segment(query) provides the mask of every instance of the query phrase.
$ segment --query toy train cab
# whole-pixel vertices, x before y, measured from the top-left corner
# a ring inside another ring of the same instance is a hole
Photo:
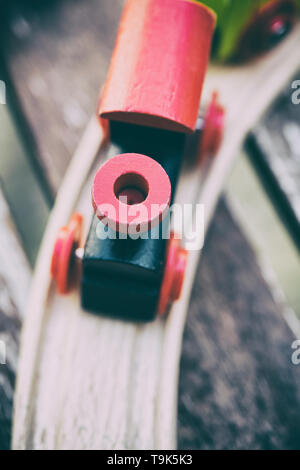
[[[99,122],[106,130],[109,140],[106,161],[95,175],[92,190],[92,205],[95,212],[85,244],[81,264],[80,290],[82,306],[85,310],[130,320],[146,322],[166,313],[171,304],[179,298],[184,278],[187,254],[180,241],[170,230],[169,208],[172,204],[187,141],[195,132],[203,84],[207,67],[216,18],[212,10],[194,0],[128,0],[125,6],[106,83],[102,92],[98,110]],[[74,269],[74,255],[80,243],[82,218],[79,214],[74,214],[67,226],[62,228],[56,242],[52,260],[51,272],[59,292],[64,295],[71,289]],[[202,154],[215,152],[221,136],[223,111],[215,96],[207,114],[204,137],[200,146]]]

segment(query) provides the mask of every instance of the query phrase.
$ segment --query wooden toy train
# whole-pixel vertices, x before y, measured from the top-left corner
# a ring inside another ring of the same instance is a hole
[[[220,65],[211,68],[202,101],[208,103],[211,95],[217,88],[226,107],[226,130],[216,158],[204,158],[215,153],[221,139],[224,112],[215,95],[205,115],[203,128],[196,124],[203,80],[205,74],[215,17],[205,6],[190,0],[128,0],[126,5],[110,70],[98,110],[100,123],[95,115],[90,119],[57,195],[40,251],[27,306],[22,337],[15,405],[13,449],[176,449],[179,370],[182,340],[191,293],[201,252],[191,248],[187,259],[178,239],[147,238],[149,220],[157,234],[164,228],[168,230],[168,204],[205,204],[205,236],[222,190],[246,136],[281,91],[288,88],[299,66],[300,25],[296,25],[291,36],[263,60],[232,67]],[[122,204],[125,214],[158,199],[162,206],[153,216],[145,216],[138,222],[117,211],[105,214],[108,208],[118,208],[118,201],[124,197],[133,205]],[[80,285],[70,296],[61,297],[54,288],[64,294],[76,285],[71,282],[77,271],[77,265],[81,266]],[[194,214],[190,213],[184,224],[185,248],[193,230]],[[121,321],[127,318],[146,322],[169,310],[167,321],[141,324]],[[84,248],[81,242],[82,215],[74,215],[55,241],[59,228],[76,210],[86,215],[83,226]],[[86,314],[80,306],[80,297],[84,310],[108,314],[114,319]],[[215,0],[217,4],[235,4],[235,0]],[[173,217],[172,228],[180,234],[180,229]],[[180,299],[170,305],[179,295],[185,271],[185,278]],[[55,284],[49,274],[50,257]],[[102,145],[106,128],[107,146]],[[219,19],[218,29],[225,18]],[[105,238],[105,231],[113,236]],[[237,0],[242,5],[250,2]],[[182,152],[187,143],[187,153]],[[93,217],[92,204],[96,212]]]
[[[187,254],[180,241],[170,230],[169,207],[173,201],[183,157],[191,135],[198,136],[199,159],[215,154],[222,139],[224,112],[215,95],[206,115],[202,132],[197,129],[197,121],[203,84],[207,68],[217,15],[208,6],[193,0],[128,0],[123,13],[107,79],[98,106],[99,123],[105,130],[109,145],[106,162],[95,175],[92,190],[92,203],[95,213],[81,258],[81,302],[84,310],[105,313],[136,321],[152,321],[156,316],[165,314],[172,303],[178,299],[183,285]],[[76,213],[67,226],[61,229],[54,248],[51,266],[51,273],[61,294],[67,293],[72,286],[76,269],[74,261],[81,238],[82,216]],[[273,29],[284,21],[287,26],[294,16],[295,1],[264,2],[258,11],[261,20],[271,14]],[[245,53],[246,47],[241,38],[240,46]],[[212,0],[206,3],[219,10]]]
[[[212,10],[202,4],[188,0],[129,0],[125,6],[107,79],[102,93],[98,110],[100,123],[106,130],[110,143],[107,160],[95,176],[92,191],[92,202],[95,213],[85,245],[82,259],[81,290],[82,307],[87,311],[114,313],[131,320],[152,321],[157,313],[164,314],[172,302],[179,298],[183,281],[187,254],[174,235],[164,236],[168,229],[167,215],[173,198],[188,136],[195,132],[203,83],[209,58],[216,17]],[[75,213],[68,226],[62,228],[55,245],[51,269],[52,276],[56,279],[58,291],[63,294],[70,290],[74,268],[74,254],[80,241],[82,217]],[[99,237],[99,218],[100,224],[108,236]],[[144,314],[136,318],[137,305],[142,306],[138,311]],[[212,108],[218,112],[218,106],[215,101]],[[208,125],[208,149],[211,140]]]

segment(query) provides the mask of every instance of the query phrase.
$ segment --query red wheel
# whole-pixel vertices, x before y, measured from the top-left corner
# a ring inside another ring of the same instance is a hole
[[[224,126],[225,110],[219,102],[218,97],[218,92],[213,92],[212,100],[206,112],[204,119],[204,125],[200,145],[199,157],[201,161],[202,161],[208,157],[211,157],[216,155],[219,149],[223,139],[224,130]]]
[[[160,297],[158,307],[158,313],[161,317],[166,313],[169,306],[174,302],[180,298],[184,281],[187,259],[187,251],[180,246],[180,241],[174,237],[173,232],[168,244],[166,264],[161,289]]]
[[[52,278],[56,281],[57,290],[61,295],[68,293],[71,287],[72,274],[70,267],[74,253],[79,244],[81,239],[83,218],[79,213],[75,213],[70,220],[69,224],[66,226],[61,228],[55,243],[52,257],[50,270]]]

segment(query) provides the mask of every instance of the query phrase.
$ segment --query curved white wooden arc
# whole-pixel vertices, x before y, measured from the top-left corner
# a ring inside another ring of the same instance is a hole
[[[176,449],[177,388],[182,336],[192,284],[201,251],[191,251],[182,298],[173,306],[167,321],[158,320],[149,325],[139,325],[95,316],[81,311],[77,292],[67,297],[58,297],[51,285],[49,267],[53,244],[59,227],[64,224],[75,209],[84,213],[87,227],[91,216],[89,176],[97,155],[102,137],[97,121],[93,118],[74,157],[60,191],[48,225],[36,268],[23,332],[15,408],[13,447],[19,449]],[[176,199],[179,203],[200,202],[205,205],[207,227],[231,167],[246,134],[295,72],[300,63],[299,51],[300,31],[298,26],[292,35],[274,52],[267,57],[244,67],[212,67],[208,75],[204,96],[209,97],[213,89],[218,89],[228,112],[225,138],[219,153],[199,188],[200,172],[187,170],[182,174]],[[100,153],[97,162],[105,157]]]

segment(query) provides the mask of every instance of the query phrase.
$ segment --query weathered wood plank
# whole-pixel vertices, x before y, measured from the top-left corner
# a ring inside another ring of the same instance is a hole
[[[192,449],[300,449],[300,366],[293,365],[291,360],[292,352],[291,345],[295,338],[285,322],[278,307],[272,297],[269,289],[262,277],[253,252],[223,201],[219,207],[208,237],[195,282],[183,343],[179,389],[179,448]]]
[[[68,1],[60,2],[17,2],[2,5],[1,30],[2,50],[18,96],[36,144],[35,151],[55,193],[76,146],[80,135],[95,107],[100,86],[105,77],[123,0],[114,0],[114,5],[104,0],[88,0],[83,3]],[[20,323],[28,290],[29,268],[16,238],[7,207],[0,196],[0,203],[0,267],[0,293],[0,341],[3,337],[6,342],[7,364],[0,367],[0,448],[8,448],[10,441],[13,385],[16,368]],[[24,261],[26,268],[21,270]],[[87,73],[88,69],[94,73]]]
[[[14,386],[17,363],[17,359],[20,328],[27,296],[30,278],[30,270],[27,261],[21,248],[11,220],[8,208],[0,190],[0,299],[0,341],[5,351],[5,364],[0,364],[0,449],[8,449],[10,445],[11,433],[11,423]]]
[[[22,106],[36,142],[37,156],[45,170],[54,192],[56,192],[81,135],[91,115],[95,109],[100,88],[105,79],[123,3],[123,0],[85,0],[84,2],[65,0],[61,2],[32,3],[16,2],[15,7],[8,13],[5,51],[9,70]]]

